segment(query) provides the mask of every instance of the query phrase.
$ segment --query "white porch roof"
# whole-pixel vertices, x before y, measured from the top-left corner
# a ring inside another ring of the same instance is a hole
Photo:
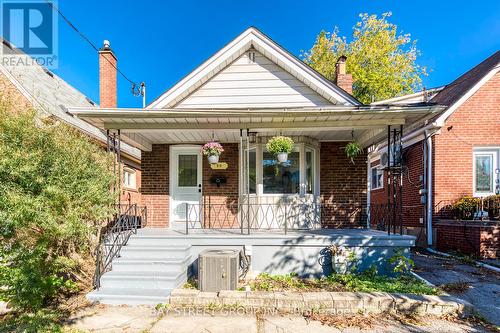
[[[388,125],[402,125],[412,122],[442,109],[438,106],[336,106],[329,108],[308,108],[286,109],[281,108],[249,109],[156,109],[116,109],[70,108],[69,112],[95,126],[104,130],[120,130],[122,140],[145,151],[151,150],[151,144],[172,143],[197,143],[209,141],[213,137],[222,142],[239,142],[240,129],[257,132],[259,136],[269,136],[281,133],[290,136],[309,136],[322,141],[349,141],[353,130],[355,138],[363,145],[367,146],[385,137]]]

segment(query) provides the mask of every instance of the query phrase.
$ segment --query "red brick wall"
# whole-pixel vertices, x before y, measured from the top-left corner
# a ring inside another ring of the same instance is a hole
[[[478,91],[460,106],[448,119],[440,134],[433,137],[434,169],[434,207],[441,201],[455,200],[465,195],[473,195],[473,148],[479,146],[500,145],[500,73],[498,73],[481,87]]]
[[[142,181],[141,186],[142,204],[147,205],[148,217],[148,227],[167,227],[169,215],[169,145],[162,144],[160,145],[153,145],[151,152],[142,152],[142,159],[141,163],[142,171]]]
[[[14,112],[25,111],[33,108],[31,103],[16,87],[4,74],[0,73],[0,103],[7,103],[8,110],[13,110]]]
[[[424,225],[420,223],[420,218],[424,218],[425,214],[425,205],[421,204],[419,191],[422,187],[421,176],[424,175],[423,148],[423,141],[422,141],[404,149],[403,154],[406,168],[403,177],[403,226],[420,227]],[[384,188],[372,190],[370,196],[370,202],[374,205],[386,204],[388,202],[387,193],[387,180],[388,182],[387,172],[384,172]],[[379,161],[374,161],[371,166],[373,167],[379,164]]]
[[[478,222],[466,221],[468,222],[456,221],[444,221],[436,224],[436,229],[437,249],[444,252],[453,251],[459,252],[464,254],[473,255],[486,258],[500,258],[500,224],[492,225],[482,224]]]
[[[228,227],[239,225],[237,220],[239,188],[238,182],[239,180],[239,148],[237,143],[223,143],[224,152],[220,157],[220,162],[226,162],[229,167],[225,170],[212,170],[206,157],[203,157],[203,175],[202,179],[203,185],[203,202],[207,208],[210,203],[212,205],[211,210],[205,209],[204,221],[207,227],[219,227],[223,226]],[[228,183],[222,184],[218,188],[216,184],[211,183],[212,176],[221,177],[226,177]]]
[[[355,159],[354,164],[346,157],[344,149],[346,142],[322,142],[320,148],[320,192],[322,207],[321,219],[323,227],[331,228],[346,227],[357,227],[366,225],[366,214],[365,209],[367,196],[366,192],[367,187],[366,178],[367,178],[366,153],[362,154]]]
[[[100,104],[99,102],[101,108],[112,108],[117,107],[117,72],[116,68],[117,64],[117,60],[115,56],[112,51],[99,51],[99,77],[100,99]]]
[[[215,227],[223,223],[227,226],[228,224],[237,222],[234,207],[237,203],[238,195],[238,144],[224,144],[225,151],[220,158],[220,162],[226,162],[230,166],[225,170],[212,170],[205,156],[202,160],[203,203],[220,204],[214,206],[212,211],[206,211],[206,215],[204,221]],[[142,203],[147,206],[148,212],[148,226],[155,227],[167,227],[169,224],[169,151],[170,145],[153,145],[152,152],[143,152],[142,161],[142,183],[141,187]],[[210,178],[215,175],[227,177],[227,183],[218,187],[214,184],[210,184]]]
[[[123,166],[134,171],[135,171],[136,177],[136,184],[135,188],[128,188],[123,185],[123,178],[122,181],[122,192],[120,198],[121,203],[128,203],[141,205],[142,202],[140,190],[141,192],[141,170],[138,169],[129,165],[125,165]],[[122,172],[122,179],[123,177],[123,170]]]

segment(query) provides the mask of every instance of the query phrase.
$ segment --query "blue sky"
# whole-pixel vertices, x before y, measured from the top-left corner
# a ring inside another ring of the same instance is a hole
[[[353,25],[357,22],[359,13],[379,14],[389,11],[393,13],[391,20],[404,32],[411,33],[412,38],[418,40],[418,47],[423,55],[417,61],[430,69],[429,77],[424,78],[425,87],[433,87],[448,83],[500,48],[500,1],[397,1],[393,0],[309,1],[275,1],[271,0],[235,1],[208,0],[204,1],[137,1],[127,0],[113,1],[93,0],[79,1],[59,0],[60,10],[97,45],[101,47],[103,39],[108,39],[118,58],[118,66],[131,79],[138,82],[145,81],[147,85],[148,103],[158,96],[249,26],[256,26],[295,55],[311,47],[317,34],[323,29],[331,31],[336,25],[342,35],[351,36]],[[98,57],[94,50],[63,22],[59,19],[59,68],[54,72],[98,103]],[[119,107],[141,107],[141,100],[131,95],[129,83],[120,77],[118,89]]]

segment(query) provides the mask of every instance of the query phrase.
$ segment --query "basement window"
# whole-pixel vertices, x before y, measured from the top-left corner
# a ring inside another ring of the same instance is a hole
[[[136,173],[134,170],[127,168],[125,168],[123,174],[123,184],[125,188],[134,189],[136,189]]]

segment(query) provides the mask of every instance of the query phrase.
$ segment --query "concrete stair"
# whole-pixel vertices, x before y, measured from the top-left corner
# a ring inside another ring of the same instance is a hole
[[[87,294],[87,298],[91,301],[96,301],[104,304],[149,305],[154,305],[165,302],[171,291],[187,281],[187,270],[190,260],[189,245],[181,244],[169,245],[168,240],[160,237],[156,239],[145,238],[139,234],[131,236],[127,244],[120,250],[120,257],[114,259],[112,263],[112,270],[102,275],[100,288]]]

